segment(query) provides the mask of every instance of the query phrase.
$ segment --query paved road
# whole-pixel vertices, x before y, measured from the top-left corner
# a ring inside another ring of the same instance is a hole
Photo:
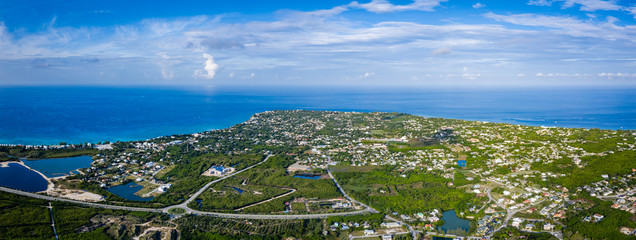
[[[56,230],[54,219],[53,212],[53,208],[51,202],[49,202],[49,207],[48,207],[50,211],[51,220],[52,226],[56,240],[59,240],[59,237]]]
[[[0,191],[2,191],[24,196],[51,201],[56,201],[72,203],[88,207],[118,210],[161,213],[168,213],[168,210],[175,208],[182,208],[186,209],[186,213],[226,218],[249,219],[305,219],[326,218],[330,216],[339,216],[358,215],[365,214],[377,211],[361,203],[360,204],[366,207],[366,209],[357,211],[337,213],[314,214],[292,215],[255,214],[242,214],[224,213],[206,212],[194,210],[187,207],[187,204],[192,201],[207,189],[210,185],[250,169],[267,161],[272,155],[268,155],[264,160],[254,165],[208,183],[183,203],[159,209],[152,208],[132,207],[105,204],[88,202],[56,197],[47,196],[34,193],[17,190],[0,186]],[[343,193],[348,199],[348,195]]]
[[[131,207],[112,205],[96,203],[87,202],[69,199],[54,197],[28,192],[13,189],[2,187],[0,187],[0,191],[8,192],[20,195],[51,201],[56,201],[67,202],[81,205],[91,207],[108,209],[119,210],[136,211],[151,212],[155,212],[160,213],[164,211],[161,209],[143,208],[135,207]]]
[[[292,194],[298,190],[291,188],[284,188],[282,189],[290,190],[290,192],[285,193],[268,199],[251,204],[234,210],[235,211],[240,211],[246,208],[248,208],[254,206],[259,205],[263,203],[269,202],[276,199]]]
[[[202,188],[195,193],[189,198],[181,204],[178,204],[185,208],[188,204],[194,200],[206,190],[213,184],[219,182],[223,180],[231,177],[235,175],[243,172],[261,164],[267,161],[272,155],[270,153],[264,160],[260,162],[248,167],[230,174],[212,181],[203,186]]]
[[[367,205],[360,202],[356,200],[351,198],[342,188],[336,179],[332,174],[329,168],[330,167],[327,167],[328,175],[332,178],[340,192],[350,201],[358,204],[362,206],[368,211],[372,213],[378,213],[380,212],[376,210]],[[385,216],[385,217],[400,224],[401,225],[407,226],[414,239],[417,239],[417,232],[410,225],[400,221],[388,215]]]
[[[365,204],[353,199],[345,192],[336,179],[332,174],[328,166],[327,170],[329,175],[336,185],[336,186],[343,196],[350,201],[364,207],[367,210],[373,213],[378,213],[378,211]]]

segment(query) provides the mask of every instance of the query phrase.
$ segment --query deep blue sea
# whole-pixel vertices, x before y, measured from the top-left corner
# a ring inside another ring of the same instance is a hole
[[[283,109],[332,110],[345,111],[384,111],[408,113],[423,116],[502,122],[540,126],[552,126],[613,129],[636,129],[636,89],[534,89],[460,90],[353,88],[228,88],[188,89],[89,87],[0,87],[0,144],[56,144],[61,142],[74,143],[126,140],[141,140],[166,135],[191,133],[228,127],[247,120],[255,113],[268,110]]]

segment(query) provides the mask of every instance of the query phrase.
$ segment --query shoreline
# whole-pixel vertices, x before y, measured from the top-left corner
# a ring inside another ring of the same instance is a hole
[[[569,121],[560,119],[535,119],[524,116],[509,116],[477,118],[474,116],[469,116],[459,117],[447,114],[431,115],[419,112],[410,112],[400,111],[399,113],[428,118],[438,118],[450,120],[459,120],[475,122],[517,125],[533,127],[554,128],[583,129],[597,129],[611,131],[631,131],[636,130],[636,127],[631,128],[622,126],[619,124],[610,124],[610,126],[601,122],[594,124],[587,124],[584,122],[578,122],[574,120]],[[179,132],[174,132],[162,135],[156,135],[144,137],[120,137],[127,134],[119,134],[110,136],[111,140],[104,140],[111,143],[120,141],[125,142],[147,141],[158,138],[179,135],[185,135],[201,133],[209,131],[220,130],[229,128],[237,124],[244,123],[250,119],[237,122],[224,127],[219,128],[218,124],[206,124],[205,130],[199,130]],[[70,140],[68,145],[59,145],[54,143],[46,144],[10,143],[10,139],[0,139],[0,146],[15,147],[39,148],[44,147],[56,147],[63,148],[67,146],[80,145],[87,143],[97,150],[106,150],[98,147],[105,144],[99,144],[88,139],[80,140],[75,143],[70,143]],[[297,108],[284,109],[285,110],[317,111],[350,112],[390,112],[390,110],[346,110],[348,111],[320,109],[316,110]],[[64,140],[52,140],[48,139],[39,142],[58,142]],[[200,125],[197,124],[178,127],[185,128],[196,127]],[[252,115],[263,113],[269,111],[254,112]],[[28,160],[40,160],[38,159],[20,158]]]

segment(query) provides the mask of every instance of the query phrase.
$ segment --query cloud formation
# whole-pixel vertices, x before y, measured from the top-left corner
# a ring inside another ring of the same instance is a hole
[[[473,4],[472,7],[475,9],[479,9],[484,7],[487,5],[478,2],[478,3]]]
[[[609,74],[601,76],[597,73],[630,73],[636,64],[636,25],[627,11],[597,11],[592,19],[586,11],[578,14],[560,14],[557,5],[556,12],[510,14],[498,9],[484,14],[483,3],[463,4],[463,10],[474,13],[457,15],[441,5],[446,1],[416,1],[398,6],[385,0],[376,0],[361,4],[357,2],[311,11],[282,10],[256,18],[242,15],[197,16],[174,18],[151,18],[123,25],[80,27],[56,26],[52,24],[31,32],[21,32],[0,22],[0,85],[40,82],[57,77],[67,84],[92,79],[102,84],[210,84],[200,79],[214,79],[214,84],[356,84],[356,81],[380,85],[420,84],[424,85],[463,84],[506,84],[510,78],[538,80],[554,72],[577,72],[593,81],[604,82]],[[552,74],[551,79],[581,84],[568,75]],[[594,8],[591,2],[572,1],[574,7],[583,5]],[[229,74],[218,74],[221,68],[215,60],[222,59],[223,68]],[[464,65],[480,73],[469,71],[458,72]],[[615,83],[628,78],[614,74]],[[532,1],[534,5],[553,3],[545,1]],[[449,19],[438,20],[438,15],[448,15]],[[545,73],[538,79],[530,73]],[[430,12],[400,13],[409,10]],[[131,78],[139,79],[137,83],[129,83]],[[366,11],[352,12],[353,8]],[[611,14],[623,14],[618,18]],[[521,7],[528,8],[522,1]],[[384,15],[373,13],[392,13]]]
[[[422,11],[434,11],[435,7],[441,6],[440,2],[445,2],[448,0],[414,0],[412,3],[404,5],[398,5],[392,4],[386,0],[372,0],[370,3],[361,4],[356,1],[352,2],[347,6],[354,8],[364,9],[370,12],[379,13],[387,13],[392,12],[413,10]]]
[[[215,62],[212,55],[205,53],[202,56],[207,59],[204,65],[204,69],[200,69],[195,71],[194,76],[196,77],[208,79],[213,79],[219,67],[219,65],[215,63]]]

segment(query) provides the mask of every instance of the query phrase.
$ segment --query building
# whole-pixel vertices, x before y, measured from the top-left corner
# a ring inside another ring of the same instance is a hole
[[[604,217],[603,215],[596,213],[592,216],[594,217],[594,221],[596,222],[601,221]]]
[[[213,176],[220,177],[231,173],[235,171],[235,169],[231,167],[215,166],[213,166],[205,172],[204,171],[204,175],[209,176]]]
[[[364,234],[365,236],[374,235],[375,233],[375,231],[374,230],[366,229],[368,230],[364,230]]]
[[[466,160],[458,160],[457,162],[459,167],[466,167]]]
[[[534,229],[534,224],[530,223],[529,223],[525,225],[525,230],[528,231],[532,231],[533,227]]]
[[[544,230],[547,231],[553,231],[554,227],[556,226],[554,225],[549,223],[545,223],[543,227]]]
[[[390,234],[386,234],[382,235],[382,240],[392,240],[392,235]]]
[[[400,224],[396,222],[391,222],[387,223],[382,223],[381,225],[382,227],[391,228],[397,228],[401,227],[401,224]]]

